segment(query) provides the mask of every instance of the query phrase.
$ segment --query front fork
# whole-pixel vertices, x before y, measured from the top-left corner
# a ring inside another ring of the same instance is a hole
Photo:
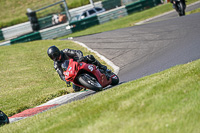
[[[173,4],[175,8],[177,12],[178,10],[177,1],[174,0],[173,3]],[[181,4],[182,2],[183,8],[184,11],[186,8],[186,4],[183,4],[185,3],[180,0],[179,1]]]
[[[176,11],[179,13],[178,4],[177,6],[177,1],[174,0],[173,3],[173,5]]]

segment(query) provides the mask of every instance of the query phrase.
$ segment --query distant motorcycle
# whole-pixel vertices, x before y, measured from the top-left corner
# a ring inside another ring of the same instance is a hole
[[[87,88],[94,91],[98,92],[104,90],[102,89],[110,85],[116,85],[119,83],[119,79],[117,75],[110,71],[108,72],[104,72],[96,66],[92,64],[88,64],[84,62],[77,62],[72,59],[68,60],[67,60],[61,65],[64,71],[64,73],[66,81],[68,81],[72,82],[76,85],[83,88]]]
[[[172,0],[172,3],[176,11],[178,12],[179,16],[184,16],[185,15],[185,11],[186,5],[184,4],[183,3],[181,0]]]

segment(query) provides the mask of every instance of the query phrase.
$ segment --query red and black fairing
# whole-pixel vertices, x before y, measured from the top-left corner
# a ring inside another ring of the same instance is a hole
[[[84,88],[84,86],[83,86],[78,82],[77,78],[80,74],[84,73],[88,73],[90,75],[94,76],[102,86],[103,87],[105,87],[111,84],[112,80],[111,81],[112,75],[110,79],[109,77],[109,80],[107,80],[106,75],[101,73],[97,68],[96,66],[92,64],[88,64],[84,62],[80,62],[80,63],[73,61],[73,59],[70,59],[68,63],[68,67],[66,71],[64,71],[65,79],[68,81],[72,82],[76,85],[80,86]]]

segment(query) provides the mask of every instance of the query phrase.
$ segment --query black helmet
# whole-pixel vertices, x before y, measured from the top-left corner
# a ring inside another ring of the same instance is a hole
[[[59,49],[55,46],[52,46],[48,48],[47,53],[50,58],[55,61],[57,61],[59,58],[61,54]]]

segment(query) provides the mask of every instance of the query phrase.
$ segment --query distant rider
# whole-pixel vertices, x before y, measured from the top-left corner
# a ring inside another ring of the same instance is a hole
[[[186,6],[186,1],[184,0],[180,0],[183,4],[185,10]],[[171,0],[169,1],[173,4],[173,8],[175,8],[173,2],[175,0]]]
[[[50,58],[54,61],[54,67],[57,72],[62,80],[66,82],[68,84],[70,83],[68,82],[67,82],[63,73],[63,70],[61,66],[64,61],[66,60],[73,59],[78,62],[84,62],[96,65],[97,66],[102,70],[106,72],[107,71],[107,67],[103,65],[97,60],[95,59],[93,55],[88,55],[84,57],[82,51],[78,50],[66,49],[61,50],[61,52],[56,46],[52,46],[48,48],[47,53]],[[74,89],[76,93],[76,91],[80,91],[81,89],[80,87],[73,85],[73,89]]]

